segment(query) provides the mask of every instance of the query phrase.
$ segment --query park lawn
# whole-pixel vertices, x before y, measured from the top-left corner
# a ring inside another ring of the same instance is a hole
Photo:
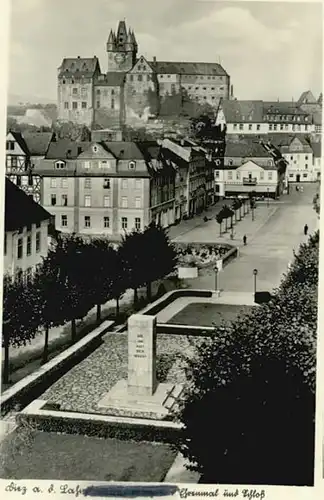
[[[34,433],[30,443],[22,444],[19,453],[10,451],[10,440],[15,439],[16,430],[5,439],[1,446],[2,461],[0,477],[4,479],[26,479],[70,481],[74,480],[85,481],[125,481],[158,482],[162,481],[176,458],[177,451],[165,444],[155,443],[124,441],[115,439],[103,439],[70,434],[60,435],[52,433],[38,431]]]
[[[228,304],[200,303],[190,303],[166,322],[172,324],[199,326],[207,326],[220,325],[222,321],[228,322],[233,321],[240,315],[250,312],[253,306],[248,306]]]

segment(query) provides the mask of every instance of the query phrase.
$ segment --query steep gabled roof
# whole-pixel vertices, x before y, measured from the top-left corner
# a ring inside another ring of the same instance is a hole
[[[8,134],[12,134],[15,140],[26,155],[29,156],[30,154],[28,147],[23,136],[21,132],[17,132],[9,130]]]
[[[29,151],[31,156],[41,156],[45,155],[54,136],[53,132],[24,132],[23,135],[24,139]]]
[[[32,224],[36,224],[45,220],[50,220],[51,216],[44,208],[33,200],[32,197],[28,195],[14,184],[6,177],[5,184],[5,231],[15,231],[26,226],[30,226]]]
[[[51,143],[50,144],[48,150],[46,154],[45,159],[61,160],[72,159],[76,159],[79,154],[87,149],[91,143],[86,141],[78,142],[63,138]]]
[[[258,141],[250,140],[247,138],[243,140],[242,139],[238,140],[226,140],[225,157],[240,157],[244,158],[253,157],[251,158],[272,157],[269,153]]]
[[[100,67],[98,59],[95,55],[93,58],[79,58],[81,57],[73,58],[64,58],[62,63],[59,69],[59,78],[77,76],[92,77],[97,69],[100,71]]]
[[[225,118],[228,123],[261,123],[263,120],[263,102],[258,100],[254,101],[246,100],[222,100],[221,104],[224,114]]]
[[[135,142],[125,141],[105,141],[101,143],[107,148],[108,152],[109,151],[117,158],[121,160],[144,160],[143,154],[141,150]]]
[[[316,104],[316,99],[313,94],[310,90],[303,92],[297,102],[298,107],[299,106],[303,104]]]
[[[155,70],[158,74],[173,74],[196,75],[225,76],[229,76],[225,70],[221,65],[217,63],[199,62],[181,62],[159,61],[149,61],[150,64]]]

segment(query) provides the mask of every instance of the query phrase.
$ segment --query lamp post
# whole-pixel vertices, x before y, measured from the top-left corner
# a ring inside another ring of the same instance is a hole
[[[217,293],[218,287],[218,270],[219,272],[217,265],[214,267],[215,275],[215,290]]]
[[[256,269],[253,270],[254,280],[254,296],[256,293],[256,281],[258,273],[258,270]]]
[[[251,205],[252,219],[253,222],[254,220],[254,200],[252,200]]]
[[[267,206],[269,209],[269,188],[267,188]]]

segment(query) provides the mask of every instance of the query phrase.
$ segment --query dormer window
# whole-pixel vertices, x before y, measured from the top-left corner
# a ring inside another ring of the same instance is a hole
[[[135,170],[136,166],[136,163],[134,161],[130,161],[129,164],[129,170]]]
[[[60,169],[65,168],[65,164],[66,165],[64,161],[60,160],[55,162],[55,167],[56,169]]]
[[[92,149],[94,153],[97,153],[98,151],[98,146],[96,145],[94,145]]]
[[[231,158],[228,163],[229,163],[230,167],[231,166],[233,165],[233,161]]]

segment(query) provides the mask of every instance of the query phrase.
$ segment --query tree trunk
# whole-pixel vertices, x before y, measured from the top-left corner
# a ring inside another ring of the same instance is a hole
[[[47,325],[45,325],[45,329],[44,331],[45,335],[44,342],[43,356],[42,363],[45,364],[48,360],[48,355],[49,337],[49,326]]]
[[[4,338],[4,361],[3,378],[3,382],[4,384],[8,384],[9,382],[9,339],[7,335],[5,335]]]
[[[236,208],[234,212],[235,216],[235,223],[237,223],[237,212]]]
[[[75,342],[76,338],[76,319],[72,319],[71,322],[71,336],[72,342]]]
[[[146,285],[147,293],[147,300],[150,302],[152,298],[151,283],[152,282],[148,282]]]
[[[225,218],[225,231],[226,233],[228,228],[227,223],[227,218]]]
[[[220,237],[222,233],[221,231],[222,227],[222,226],[221,222],[219,225],[220,231]]]
[[[101,304],[97,304],[96,320],[96,321],[98,324],[101,320]]]
[[[116,300],[116,319],[119,315],[120,310],[119,303],[119,297],[117,297]]]
[[[233,227],[233,216],[231,216],[231,230]]]
[[[138,292],[136,286],[134,289],[134,306],[137,306],[138,302]]]

